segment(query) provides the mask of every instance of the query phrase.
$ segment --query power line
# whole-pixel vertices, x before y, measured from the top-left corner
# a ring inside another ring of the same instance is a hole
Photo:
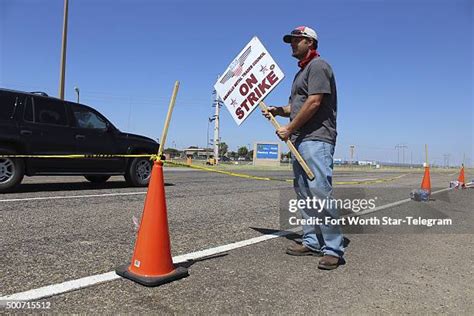
[[[400,163],[400,149],[402,149],[403,162],[402,162],[404,165],[405,161],[405,149],[409,147],[408,146],[400,144],[397,144],[395,147],[396,150],[397,148],[397,162]]]

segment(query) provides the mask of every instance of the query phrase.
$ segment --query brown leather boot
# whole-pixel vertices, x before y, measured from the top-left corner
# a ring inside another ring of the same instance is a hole
[[[325,255],[320,259],[318,267],[320,269],[327,270],[331,270],[335,269],[339,266],[340,258],[333,256],[327,255]]]
[[[293,244],[287,248],[286,253],[290,255],[297,256],[316,256],[320,257],[324,255],[322,253],[318,251],[314,251],[301,244]]]

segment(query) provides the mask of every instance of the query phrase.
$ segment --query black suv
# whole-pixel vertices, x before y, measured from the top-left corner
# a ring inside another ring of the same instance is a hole
[[[151,138],[121,132],[99,112],[88,106],[51,97],[41,92],[25,92],[0,89],[0,155],[16,154],[37,155],[92,154],[154,154],[158,152],[159,144]],[[124,175],[126,182],[133,186],[147,186],[150,177],[152,164],[149,158],[86,158],[82,159],[50,158],[0,158],[0,192],[10,190],[19,185],[25,175],[29,176],[38,175],[83,175],[88,180],[94,183],[102,183],[108,180],[111,175]]]

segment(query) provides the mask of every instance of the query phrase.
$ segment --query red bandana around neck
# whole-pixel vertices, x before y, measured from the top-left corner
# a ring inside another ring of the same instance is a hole
[[[316,50],[312,49],[310,49],[307,54],[306,57],[298,62],[298,66],[302,69],[314,58],[316,57],[320,57],[320,55]]]

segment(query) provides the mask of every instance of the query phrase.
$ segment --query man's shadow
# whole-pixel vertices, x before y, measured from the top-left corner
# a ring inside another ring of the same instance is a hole
[[[187,260],[187,261],[175,264],[176,267],[180,267],[189,268],[196,263],[203,261],[212,260],[210,259],[215,259],[227,256],[229,254],[225,253],[220,253],[222,254],[218,254],[207,256],[200,258]]]
[[[250,227],[251,229],[256,231],[262,234],[263,235],[279,235],[286,231],[284,230],[280,230],[264,228],[252,227]],[[289,233],[282,236],[281,236],[288,240],[290,240],[300,244],[302,243],[302,239],[301,241],[302,235],[300,234],[295,232],[291,232],[287,231]],[[342,237],[344,238],[343,242],[343,246],[346,247],[349,245],[350,241],[351,240],[346,237]]]

